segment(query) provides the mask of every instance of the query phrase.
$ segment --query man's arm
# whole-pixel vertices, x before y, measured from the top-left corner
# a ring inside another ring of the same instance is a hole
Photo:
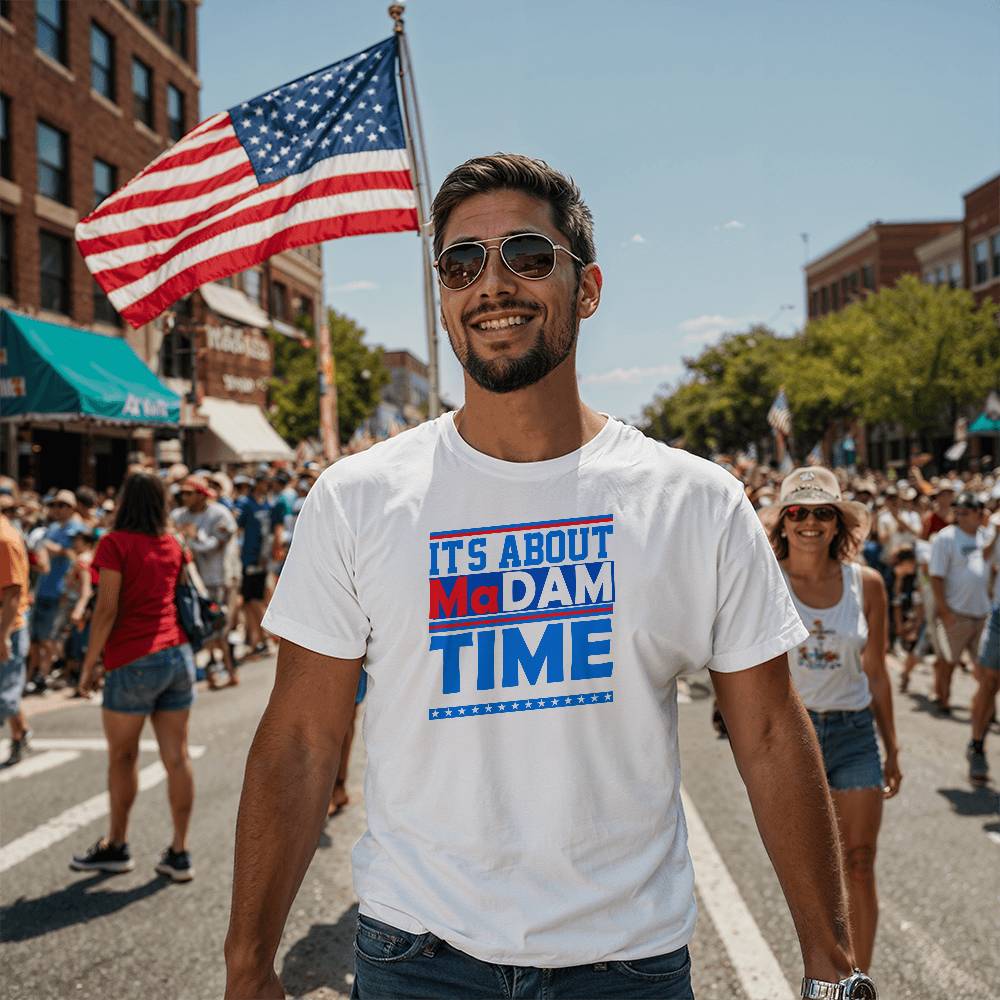
[[[854,964],[848,924],[846,892],[840,845],[819,746],[809,718],[791,682],[785,654],[750,669],[731,673],[710,671],[716,696],[727,726],[736,763],[747,790],[760,835],[782,887],[799,938],[806,976],[835,983],[850,974]]]
[[[225,948],[227,971],[226,1000],[286,996],[274,970],[274,961],[287,915],[317,846],[339,762],[341,745],[353,715],[362,659],[347,660],[321,655],[281,639],[274,687],[248,756],[236,830],[235,863],[230,923]]]
[[[938,576],[931,576],[931,583],[935,604],[935,612],[938,617],[947,628],[954,624],[954,613],[948,606],[945,595],[945,578]]]
[[[21,585],[13,583],[0,588],[0,663],[4,663],[11,658],[11,650],[10,639],[13,633],[13,625],[16,619],[21,597]]]

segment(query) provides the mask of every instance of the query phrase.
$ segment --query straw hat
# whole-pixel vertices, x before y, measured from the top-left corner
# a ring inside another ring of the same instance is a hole
[[[870,529],[870,515],[866,506],[860,502],[843,498],[839,482],[833,472],[823,467],[814,466],[797,468],[787,475],[782,483],[779,499],[776,504],[761,511],[761,519],[769,530],[779,520],[785,509],[791,506],[834,506],[840,513],[849,532],[863,539]]]

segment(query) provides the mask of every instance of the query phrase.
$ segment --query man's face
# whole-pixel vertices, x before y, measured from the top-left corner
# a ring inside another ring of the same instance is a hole
[[[49,509],[50,518],[55,521],[61,523],[65,523],[70,520],[73,514],[73,508],[68,504],[62,501],[57,501],[50,504]]]
[[[981,522],[981,515],[979,510],[966,507],[960,507],[955,510],[956,518],[956,522],[959,529],[969,534],[975,534]]]
[[[600,273],[596,266],[587,269],[578,283],[574,259],[558,250],[554,272],[543,280],[532,280],[516,275],[503,263],[498,250],[489,250],[482,274],[466,289],[452,290],[439,285],[442,321],[459,362],[474,381],[489,392],[504,393],[515,391],[538,382],[573,355],[580,321],[595,312],[600,296]],[[569,246],[569,238],[554,227],[549,204],[519,191],[503,190],[469,197],[452,211],[443,234],[442,248],[459,242],[480,241],[497,248],[502,237],[519,232],[541,233],[560,245]],[[515,317],[526,320],[518,325],[490,330],[482,324]]]

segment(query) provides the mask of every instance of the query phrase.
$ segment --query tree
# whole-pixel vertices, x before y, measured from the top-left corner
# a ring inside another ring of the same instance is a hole
[[[326,310],[335,367],[339,427],[341,444],[347,443],[361,422],[371,415],[378,404],[382,389],[391,379],[382,359],[382,348],[371,348],[364,344],[365,330],[348,317],[332,309]],[[319,401],[316,350],[311,338],[298,341],[271,330],[270,337],[274,350],[274,377],[271,381],[271,422],[281,436],[293,444],[319,434]]]

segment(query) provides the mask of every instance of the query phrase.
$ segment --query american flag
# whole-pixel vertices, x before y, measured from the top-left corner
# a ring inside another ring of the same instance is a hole
[[[397,44],[395,35],[359,53],[207,118],[77,224],[75,237],[87,265],[119,313],[135,328],[154,318],[170,304],[201,285],[248,268],[283,250],[346,236],[418,229],[416,203],[396,87]]]
[[[784,389],[781,389],[771,406],[767,415],[767,422],[775,431],[787,437],[792,433],[792,416]]]

